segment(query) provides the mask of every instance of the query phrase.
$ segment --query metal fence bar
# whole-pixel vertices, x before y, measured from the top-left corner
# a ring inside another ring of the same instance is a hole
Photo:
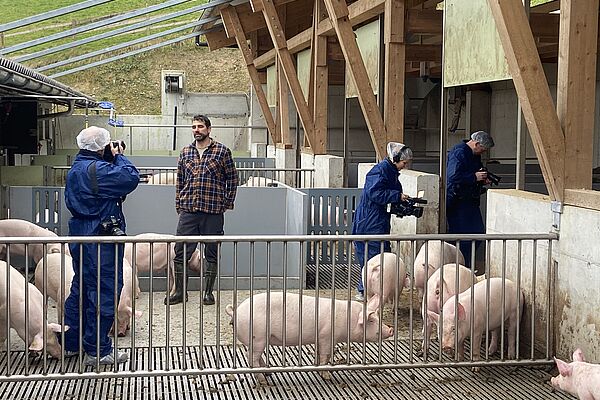
[[[147,368],[119,368],[118,377],[148,377],[198,375],[319,371],[325,374],[329,371],[373,369],[392,369],[458,367],[548,365],[552,363],[544,353],[537,357],[533,352],[530,360],[503,360],[503,350],[500,350],[500,358],[496,359],[487,354],[483,360],[457,360],[442,353],[432,361],[418,359],[412,355],[412,350],[407,350],[409,357],[405,360],[398,356],[397,349],[420,329],[417,321],[403,321],[394,325],[397,329],[391,338],[383,341],[382,332],[389,323],[383,320],[382,309],[374,310],[367,309],[367,303],[357,304],[351,298],[351,276],[357,273],[354,265],[347,261],[348,277],[346,298],[338,302],[335,284],[338,270],[331,271],[332,284],[326,283],[327,265],[315,259],[316,271],[315,293],[301,285],[298,290],[286,286],[288,275],[287,268],[293,268],[298,259],[287,259],[287,249],[282,260],[283,270],[276,269],[280,261],[273,262],[272,255],[275,249],[298,245],[303,252],[305,243],[313,243],[317,249],[332,242],[350,242],[356,239],[364,241],[393,241],[398,249],[401,241],[430,241],[485,240],[487,245],[486,266],[487,276],[505,277],[519,283],[522,265],[518,265],[516,270],[509,269],[508,257],[521,259],[521,246],[517,246],[517,251],[507,245],[507,241],[531,241],[535,244],[531,252],[535,255],[537,251],[552,251],[552,242],[559,238],[554,234],[514,234],[456,235],[429,234],[423,235],[340,235],[332,239],[332,235],[309,235],[205,236],[109,237],[105,236],[91,237],[0,237],[0,246],[6,245],[10,263],[11,248],[16,256],[21,250],[18,246],[24,244],[31,246],[42,245],[46,249],[53,243],[65,244],[75,243],[81,246],[92,243],[114,246],[122,243],[126,246],[146,246],[154,251],[148,254],[150,275],[154,269],[153,262],[158,262],[156,257],[161,256],[160,249],[170,249],[172,243],[201,244],[200,251],[208,244],[217,243],[220,255],[226,244],[232,244],[236,260],[240,260],[244,255],[238,257],[239,249],[249,250],[249,259],[244,261],[244,265],[236,265],[233,275],[236,281],[241,278],[240,269],[248,265],[250,293],[235,286],[233,308],[237,309],[237,300],[250,297],[249,315],[234,315],[233,321],[241,318],[233,330],[242,343],[250,346],[249,357],[253,351],[266,351],[262,362],[252,365],[250,357],[247,365],[239,363],[233,365],[220,357],[222,350],[234,345],[221,339],[226,326],[221,326],[220,318],[222,302],[228,298],[222,284],[226,274],[224,270],[218,270],[216,286],[218,304],[213,309],[200,305],[198,317],[200,321],[196,331],[200,334],[200,350],[202,355],[207,347],[217,347],[214,358],[198,362],[191,357],[190,349],[198,346],[198,342],[188,339],[186,326],[193,327],[193,316],[186,312],[185,305],[166,309],[165,327],[160,325],[164,314],[156,313],[150,301],[148,313],[155,316],[155,324],[149,325],[147,336],[152,337],[154,330],[165,332],[166,344],[158,337],[147,345],[141,341],[143,332],[130,331],[131,345],[116,335],[113,337],[115,350],[131,348],[130,360],[135,363],[134,350],[147,349],[151,355],[158,348],[165,348],[165,358],[156,358],[156,365],[151,365]],[[94,379],[114,377],[113,367],[92,373],[88,367],[80,367],[79,373],[69,368],[55,369],[56,360],[44,359],[42,366],[32,363],[27,370],[15,369],[11,359],[16,354],[10,350],[8,357],[0,358],[0,382],[77,379]],[[326,353],[333,350],[337,344],[356,341],[360,348],[359,352],[346,351],[343,364],[328,363],[334,353]],[[279,358],[270,353],[268,344],[279,347],[284,337],[284,352],[298,355],[298,362],[287,364],[285,357]],[[5,267],[6,273],[0,272],[0,278],[6,281],[7,301],[18,301],[19,287],[11,284],[8,278],[9,267]],[[550,299],[552,287],[535,287],[533,282],[523,289],[531,296],[535,296],[535,291],[540,290],[544,297]],[[407,292],[411,300],[405,298],[406,293],[398,293],[411,310],[408,314],[412,316],[412,309],[419,307],[418,302],[412,304],[412,290]],[[511,301],[506,287],[507,280],[503,280],[501,294],[496,294],[502,303]],[[261,265],[256,265],[257,254],[267,252],[266,270],[260,270]],[[288,333],[296,327],[279,323],[289,315],[293,315],[284,321],[288,324],[298,324],[302,339]],[[267,290],[266,308],[256,307],[261,303],[253,300]],[[266,289],[254,287],[254,281],[262,276],[266,277]],[[553,327],[546,325],[544,344],[547,352],[550,347],[548,332]],[[184,328],[180,341],[174,327],[178,319]],[[371,288],[365,287],[365,293],[369,293],[369,288],[383,290],[385,282],[381,280]],[[501,311],[489,308],[489,301],[482,313],[499,315]],[[348,311],[341,322],[334,319],[343,309],[343,303]],[[319,352],[325,350],[317,360],[311,357],[311,345]],[[252,323],[256,317],[268,325],[264,329]],[[334,257],[331,264],[333,268],[346,267]],[[550,244],[546,250],[537,249],[537,244],[543,241]],[[302,279],[305,266],[301,261],[297,268]],[[331,315],[332,320],[324,322],[319,319],[320,315]],[[397,332],[398,326],[411,326],[410,331]],[[538,266],[535,258],[527,267],[535,270]],[[489,299],[491,295],[489,280],[485,283]],[[49,263],[46,255],[41,261],[42,268]],[[136,259],[134,270],[142,265],[142,260]],[[383,258],[383,242],[377,257]],[[284,290],[283,304],[281,300],[280,289],[282,285]],[[526,306],[535,308],[535,304],[530,299]],[[62,273],[60,286],[67,284]],[[249,337],[249,343],[244,342],[244,331]],[[134,313],[136,305],[144,303],[132,301]],[[397,250],[396,255],[411,258]],[[398,272],[400,259],[397,258],[395,267]],[[37,289],[31,286],[31,295],[35,294]],[[210,340],[214,326],[214,343]],[[551,268],[545,262],[540,268]],[[262,330],[270,339],[260,336]],[[205,322],[212,328],[204,330]],[[375,350],[375,357],[369,355],[371,350]],[[430,260],[434,259],[435,254],[428,254]],[[546,314],[546,324],[550,324],[550,319]],[[277,315],[277,309],[279,303],[281,314]],[[135,296],[134,285],[132,284],[132,296]],[[491,242],[496,242],[499,246],[492,247]],[[100,258],[99,247],[95,258]],[[282,278],[281,286],[275,282]],[[319,289],[324,289],[327,293],[319,293]],[[394,356],[386,355],[389,349]],[[264,348],[264,340],[270,341]],[[186,260],[188,268],[192,261]],[[487,330],[496,328],[488,325]],[[415,244],[412,249],[414,259]],[[219,261],[219,269],[224,266]],[[49,275],[47,279],[57,278]],[[504,343],[503,335],[499,340]],[[44,344],[49,347],[49,340]],[[331,253],[336,254],[335,247]]]

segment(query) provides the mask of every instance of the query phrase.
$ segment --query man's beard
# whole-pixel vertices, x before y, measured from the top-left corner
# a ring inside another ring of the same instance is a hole
[[[208,137],[208,133],[204,134],[200,133],[196,133],[198,134],[194,134],[194,137],[196,141],[200,142],[204,140]]]

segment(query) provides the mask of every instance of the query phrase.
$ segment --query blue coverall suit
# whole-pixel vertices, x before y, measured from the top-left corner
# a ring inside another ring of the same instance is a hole
[[[99,308],[100,316],[99,339],[100,358],[112,352],[112,342],[108,335],[114,320],[114,306],[115,292],[118,300],[123,285],[122,274],[124,245],[102,244],[100,251],[100,271],[98,271],[98,244],[92,243],[79,244],[71,243],[69,247],[73,261],[74,274],[70,294],[65,302],[64,308],[65,324],[71,328],[65,332],[65,351],[79,351],[79,297],[82,292],[82,305],[83,349],[91,356],[97,356],[96,341],[97,320],[96,319],[98,277],[100,273],[100,303]],[[121,204],[124,197],[135,189],[139,182],[139,173],[135,166],[123,155],[117,154],[112,163],[106,162],[96,151],[80,150],[66,178],[65,197],[67,207],[72,215],[69,224],[69,236],[103,236],[101,222],[109,220],[112,216],[120,221],[120,228],[125,232],[125,222]],[[95,163],[97,188],[95,188],[90,172],[91,163]],[[117,268],[115,268],[115,259],[116,247],[119,252]],[[115,288],[115,271],[119,271],[117,288]],[[82,263],[82,276],[80,276],[80,256]]]
[[[449,153],[447,161],[447,187],[446,208],[448,232],[453,234],[462,233],[469,234],[486,233],[481,212],[479,207],[481,190],[480,184],[477,182],[475,173],[483,167],[480,155],[474,154],[471,148],[464,141],[453,147]],[[465,258],[466,266],[470,267],[471,261],[471,241],[461,241],[460,249]],[[479,245],[481,241],[476,241],[476,249]]]
[[[360,235],[377,234],[389,234],[391,229],[390,222],[391,215],[387,210],[387,204],[401,201],[402,187],[399,179],[399,172],[397,168],[388,158],[375,165],[367,174],[359,205],[355,213],[352,229],[352,234]],[[357,259],[361,267],[361,274],[358,285],[358,291],[363,294],[362,270],[365,260],[365,241],[354,241]],[[381,241],[368,241],[367,261],[381,252]],[[391,247],[389,241],[384,241],[384,252],[391,252]]]

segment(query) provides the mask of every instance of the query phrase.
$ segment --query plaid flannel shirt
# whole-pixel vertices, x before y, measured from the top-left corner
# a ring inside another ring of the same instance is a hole
[[[213,214],[220,214],[229,209],[233,209],[238,183],[238,176],[230,150],[222,144],[212,140],[201,157],[194,143],[183,148],[179,156],[177,174],[175,207],[177,212],[183,211],[190,212],[203,212]]]

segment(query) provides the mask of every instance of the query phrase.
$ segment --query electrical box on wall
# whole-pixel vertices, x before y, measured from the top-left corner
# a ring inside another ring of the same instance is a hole
[[[184,89],[185,81],[185,73],[182,71],[162,71],[163,78],[164,92],[167,93],[183,93]]]

